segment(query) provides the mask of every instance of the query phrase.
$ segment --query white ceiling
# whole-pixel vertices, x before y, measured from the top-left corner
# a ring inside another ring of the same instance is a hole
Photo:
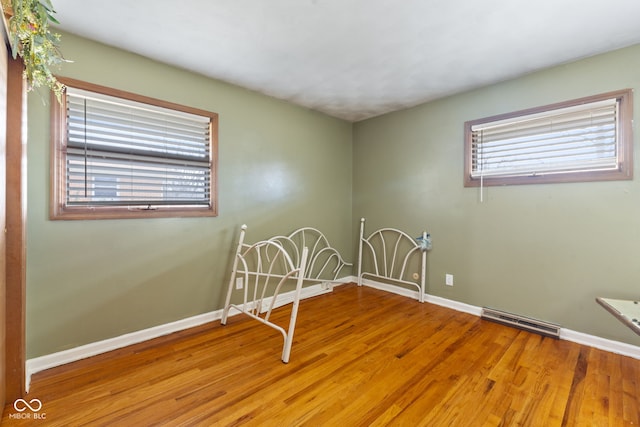
[[[634,44],[640,43],[640,0],[253,0],[52,0],[62,29],[95,40],[351,121],[356,121],[412,106],[455,93],[519,76],[536,70]]]

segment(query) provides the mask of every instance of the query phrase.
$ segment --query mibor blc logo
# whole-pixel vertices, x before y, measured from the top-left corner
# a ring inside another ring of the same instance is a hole
[[[40,412],[43,406],[40,400],[35,398],[28,401],[24,399],[20,398],[12,403],[16,413],[9,414],[9,419],[27,419],[42,420],[46,419],[46,413]]]

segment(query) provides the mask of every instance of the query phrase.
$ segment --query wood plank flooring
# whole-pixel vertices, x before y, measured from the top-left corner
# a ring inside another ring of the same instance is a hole
[[[243,316],[233,316],[226,327],[217,322],[35,374],[27,400],[37,398],[42,402],[41,419],[17,419],[11,401],[4,410],[3,425],[100,426],[237,426],[515,426],[619,426],[640,424],[640,361],[569,342],[548,338],[482,320],[478,317],[369,288],[349,285],[337,287],[332,294],[301,301],[290,364],[280,362],[282,339],[281,334]],[[273,318],[284,324],[288,313],[283,306]]]

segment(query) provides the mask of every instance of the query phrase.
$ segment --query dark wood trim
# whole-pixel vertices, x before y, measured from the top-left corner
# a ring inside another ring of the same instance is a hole
[[[50,198],[49,215],[51,219],[58,217],[62,208],[58,203],[59,200],[64,200],[64,176],[59,176],[65,168],[56,166],[64,163],[64,156],[60,148],[60,139],[66,126],[64,122],[65,118],[64,113],[66,109],[66,96],[62,96],[60,105],[55,106],[54,102],[58,102],[53,92],[50,97],[50,175],[49,179],[50,191]]]
[[[8,42],[8,36],[6,28],[6,23],[4,21],[0,24],[3,43],[0,65],[0,163],[0,213],[0,406],[0,415],[2,415],[6,401],[6,387],[7,381],[6,358],[7,350],[6,335],[7,331],[6,306],[6,237],[5,233],[6,225],[6,172],[7,166],[6,155],[7,93],[7,85],[8,62],[11,54]]]
[[[50,102],[51,108],[50,133],[51,137],[50,148],[50,196],[49,217],[53,220],[83,220],[151,218],[216,216],[217,200],[212,196],[212,206],[183,208],[179,207],[163,207],[153,210],[131,209],[127,206],[119,207],[64,207],[66,181],[65,172],[66,96],[61,97],[63,102],[59,103],[54,93],[51,93]],[[217,167],[215,160],[217,152],[213,154],[213,150],[217,150],[217,120],[212,119],[211,131],[212,139],[212,153],[211,189],[212,195],[217,194],[217,190],[214,186]],[[60,81],[67,85],[96,92],[113,95],[104,87],[60,77]],[[121,91],[114,91],[119,94],[126,93]]]
[[[121,90],[62,76],[57,76],[58,81],[67,86],[75,88],[129,100],[151,105],[162,107],[169,109],[207,117],[217,118],[217,113],[159,99]]]
[[[7,97],[7,137],[6,160],[7,166],[6,243],[7,247],[6,266],[6,314],[7,322],[6,343],[7,347],[6,362],[7,375],[6,398],[10,402],[25,395],[25,364],[26,360],[25,347],[26,252],[26,98],[22,60],[9,59]]]
[[[65,206],[65,195],[66,179],[65,175],[66,125],[66,96],[62,97],[62,103],[58,103],[53,94],[51,98],[51,164],[50,220],[79,220],[143,218],[192,217],[205,217],[218,216],[217,179],[218,119],[217,113],[178,104],[78,80],[59,76],[58,80],[66,86],[156,106],[210,118],[210,145],[211,161],[210,180],[211,202],[210,206],[203,206],[185,207],[159,206],[152,210],[132,208],[127,206],[109,207],[105,206],[75,207]]]
[[[464,187],[480,187],[480,179],[471,177],[472,126],[479,124],[550,111],[563,108],[616,98],[619,102],[620,126],[618,130],[621,143],[620,168],[616,170],[584,172],[560,173],[549,173],[533,176],[484,177],[482,186],[493,186],[554,183],[581,182],[619,180],[633,180],[633,89],[624,89],[564,102],[523,110],[465,122],[464,127]]]

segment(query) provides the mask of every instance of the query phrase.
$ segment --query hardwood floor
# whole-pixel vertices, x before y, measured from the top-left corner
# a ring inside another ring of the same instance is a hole
[[[42,402],[41,419],[16,419],[16,410],[8,403],[2,420],[6,425],[99,426],[194,425],[325,426],[560,426],[619,426],[640,424],[640,361],[577,344],[543,337],[486,321],[477,317],[369,288],[344,285],[327,295],[301,301],[290,364],[280,362],[282,335],[246,317],[233,316],[226,327],[217,322],[36,374],[27,400],[37,398]],[[286,310],[280,309],[273,319],[285,322]]]

